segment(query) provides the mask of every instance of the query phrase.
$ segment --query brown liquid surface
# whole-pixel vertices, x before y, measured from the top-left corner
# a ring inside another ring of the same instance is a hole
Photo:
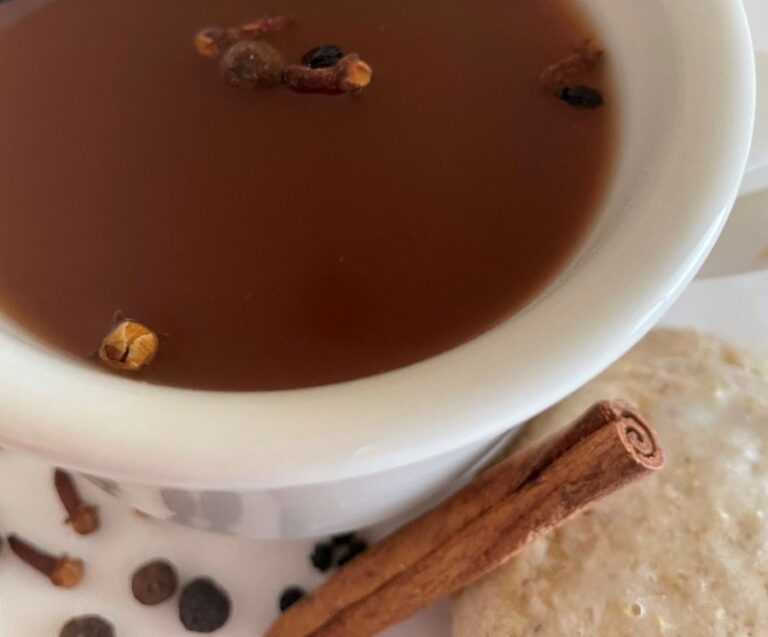
[[[612,138],[611,105],[592,111],[573,109],[540,90],[537,75],[589,33],[583,22],[560,0],[61,0],[57,0],[0,33],[0,300],[4,311],[46,341],[81,358],[94,354],[117,309],[167,335],[155,361],[140,377],[155,383],[214,389],[292,388],[348,380],[403,366],[463,343],[508,317],[549,281],[584,237],[607,177]],[[191,41],[198,28],[211,25],[232,26],[265,13],[287,13],[298,19],[295,27],[270,39],[292,62],[317,44],[338,43],[374,66],[374,83],[362,95],[334,97],[293,94],[287,90],[239,91],[223,83],[216,63],[197,56]]]

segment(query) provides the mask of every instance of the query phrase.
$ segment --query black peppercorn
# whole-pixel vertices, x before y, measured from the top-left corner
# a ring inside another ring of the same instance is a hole
[[[343,50],[338,45],[321,45],[310,50],[302,56],[302,64],[311,68],[324,68],[333,66],[341,60],[344,55]]]
[[[95,615],[88,615],[71,618],[61,629],[59,633],[59,637],[115,637],[115,632],[114,627],[107,620]]]
[[[333,564],[334,553],[332,544],[322,542],[315,545],[313,552],[310,556],[310,560],[314,567],[321,572],[326,572]]]
[[[579,86],[565,86],[559,89],[557,96],[559,99],[577,108],[596,108],[600,106],[604,103],[603,96],[598,90],[585,86],[577,85]]]
[[[282,613],[298,601],[305,595],[305,591],[299,587],[292,586],[285,589],[281,594],[279,600],[279,608]]]
[[[209,578],[197,578],[186,585],[182,590],[179,603],[179,612],[180,620],[187,630],[194,632],[210,633],[222,627],[229,619],[231,608],[231,604],[228,594]]]
[[[367,549],[367,543],[362,540],[353,540],[348,546],[348,547],[338,560],[337,564],[341,567],[353,559],[358,555]]]
[[[337,547],[344,546],[350,544],[355,538],[355,532],[350,532],[336,535],[332,537],[332,544]]]
[[[156,560],[145,564],[135,571],[132,577],[132,591],[134,596],[141,604],[151,606],[164,602],[173,596],[178,587],[178,577],[174,566],[165,560]]]

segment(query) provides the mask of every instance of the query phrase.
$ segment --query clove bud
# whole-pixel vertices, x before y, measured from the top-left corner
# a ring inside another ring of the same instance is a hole
[[[354,53],[345,56],[338,62],[332,66],[320,68],[312,68],[302,65],[289,65],[282,74],[287,87],[297,92],[336,94],[360,91],[371,83],[373,71],[370,66]]]
[[[284,30],[293,24],[293,19],[287,16],[266,16],[243,24],[238,27],[225,29],[217,27],[208,27],[198,32],[194,39],[194,44],[197,51],[205,57],[216,59],[231,46],[240,40],[253,40]]]
[[[66,523],[71,525],[75,532],[81,535],[87,535],[97,530],[100,524],[97,508],[83,501],[71,476],[66,472],[57,468],[54,473],[54,484],[59,498],[68,514]]]
[[[237,39],[232,37],[231,31],[215,27],[211,27],[202,30],[195,35],[194,41],[194,45],[198,53],[205,57],[215,59],[219,57],[223,51],[234,43]]]
[[[103,339],[99,354],[100,359],[115,370],[138,372],[153,361],[159,346],[159,339],[153,331],[140,323],[130,320],[123,320]]]
[[[225,29],[214,27],[204,29],[195,36],[194,45],[200,55],[213,59],[219,59],[223,76],[233,86],[245,88],[270,88],[284,85],[295,92],[336,95],[361,91],[371,83],[373,71],[370,66],[354,53],[343,56],[340,47],[333,45],[325,45],[311,49],[303,58],[304,64],[285,65],[282,55],[276,48],[258,39],[266,35],[284,29],[294,21],[284,16],[268,16],[235,28]]]
[[[13,553],[24,562],[36,570],[47,576],[54,585],[65,588],[75,587],[82,579],[84,575],[84,565],[81,560],[71,558],[65,554],[54,556],[38,549],[12,533],[8,538],[8,544]]]
[[[288,16],[282,15],[265,16],[243,24],[237,30],[240,38],[258,38],[285,30],[294,24],[294,19]]]
[[[546,91],[556,91],[573,82],[580,77],[596,69],[602,61],[604,56],[604,51],[591,40],[586,40],[576,47],[571,53],[560,60],[551,64],[544,69],[540,75],[540,83]]]

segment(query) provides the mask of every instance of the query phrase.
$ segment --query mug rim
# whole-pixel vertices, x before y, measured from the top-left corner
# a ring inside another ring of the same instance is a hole
[[[7,445],[32,451],[59,465],[123,480],[181,487],[274,488],[340,480],[373,473],[424,460],[498,434],[548,407],[603,369],[641,338],[693,277],[719,235],[735,199],[749,152],[755,105],[754,63],[747,23],[742,4],[719,0],[675,0],[682,12],[692,2],[713,26],[713,37],[703,37],[694,29],[679,38],[692,56],[702,45],[716,52],[719,65],[706,67],[706,79],[722,94],[740,97],[696,105],[700,123],[679,121],[673,134],[687,143],[671,144],[660,174],[642,207],[646,210],[674,208],[673,228],[649,259],[659,212],[638,219],[559,290],[483,335],[445,353],[407,367],[368,378],[323,387],[271,392],[210,392],[133,383],[88,368],[13,335],[4,333],[0,377],[0,440]],[[719,141],[709,153],[690,154],[690,140],[704,128],[708,136]],[[697,188],[684,189],[675,181],[682,166],[698,176]],[[633,285],[615,288],[615,281],[633,281]],[[687,97],[700,88],[690,81]],[[599,335],[588,327],[600,320]],[[556,334],[558,348],[548,347]],[[642,279],[631,275],[642,270]]]

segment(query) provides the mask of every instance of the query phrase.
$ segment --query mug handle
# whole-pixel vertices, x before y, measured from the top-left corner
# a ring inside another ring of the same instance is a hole
[[[743,0],[750,28],[755,54],[757,97],[757,103],[755,123],[755,130],[747,170],[749,172],[768,166],[768,2],[764,0]]]
[[[768,166],[768,52],[756,51],[755,57],[757,97],[754,136],[747,166],[748,172]],[[764,27],[768,32],[768,23]]]
[[[768,0],[743,0],[751,31],[755,55],[757,99],[754,136],[745,175],[738,198],[725,228],[711,254],[698,274],[699,278],[723,276],[768,269]]]

